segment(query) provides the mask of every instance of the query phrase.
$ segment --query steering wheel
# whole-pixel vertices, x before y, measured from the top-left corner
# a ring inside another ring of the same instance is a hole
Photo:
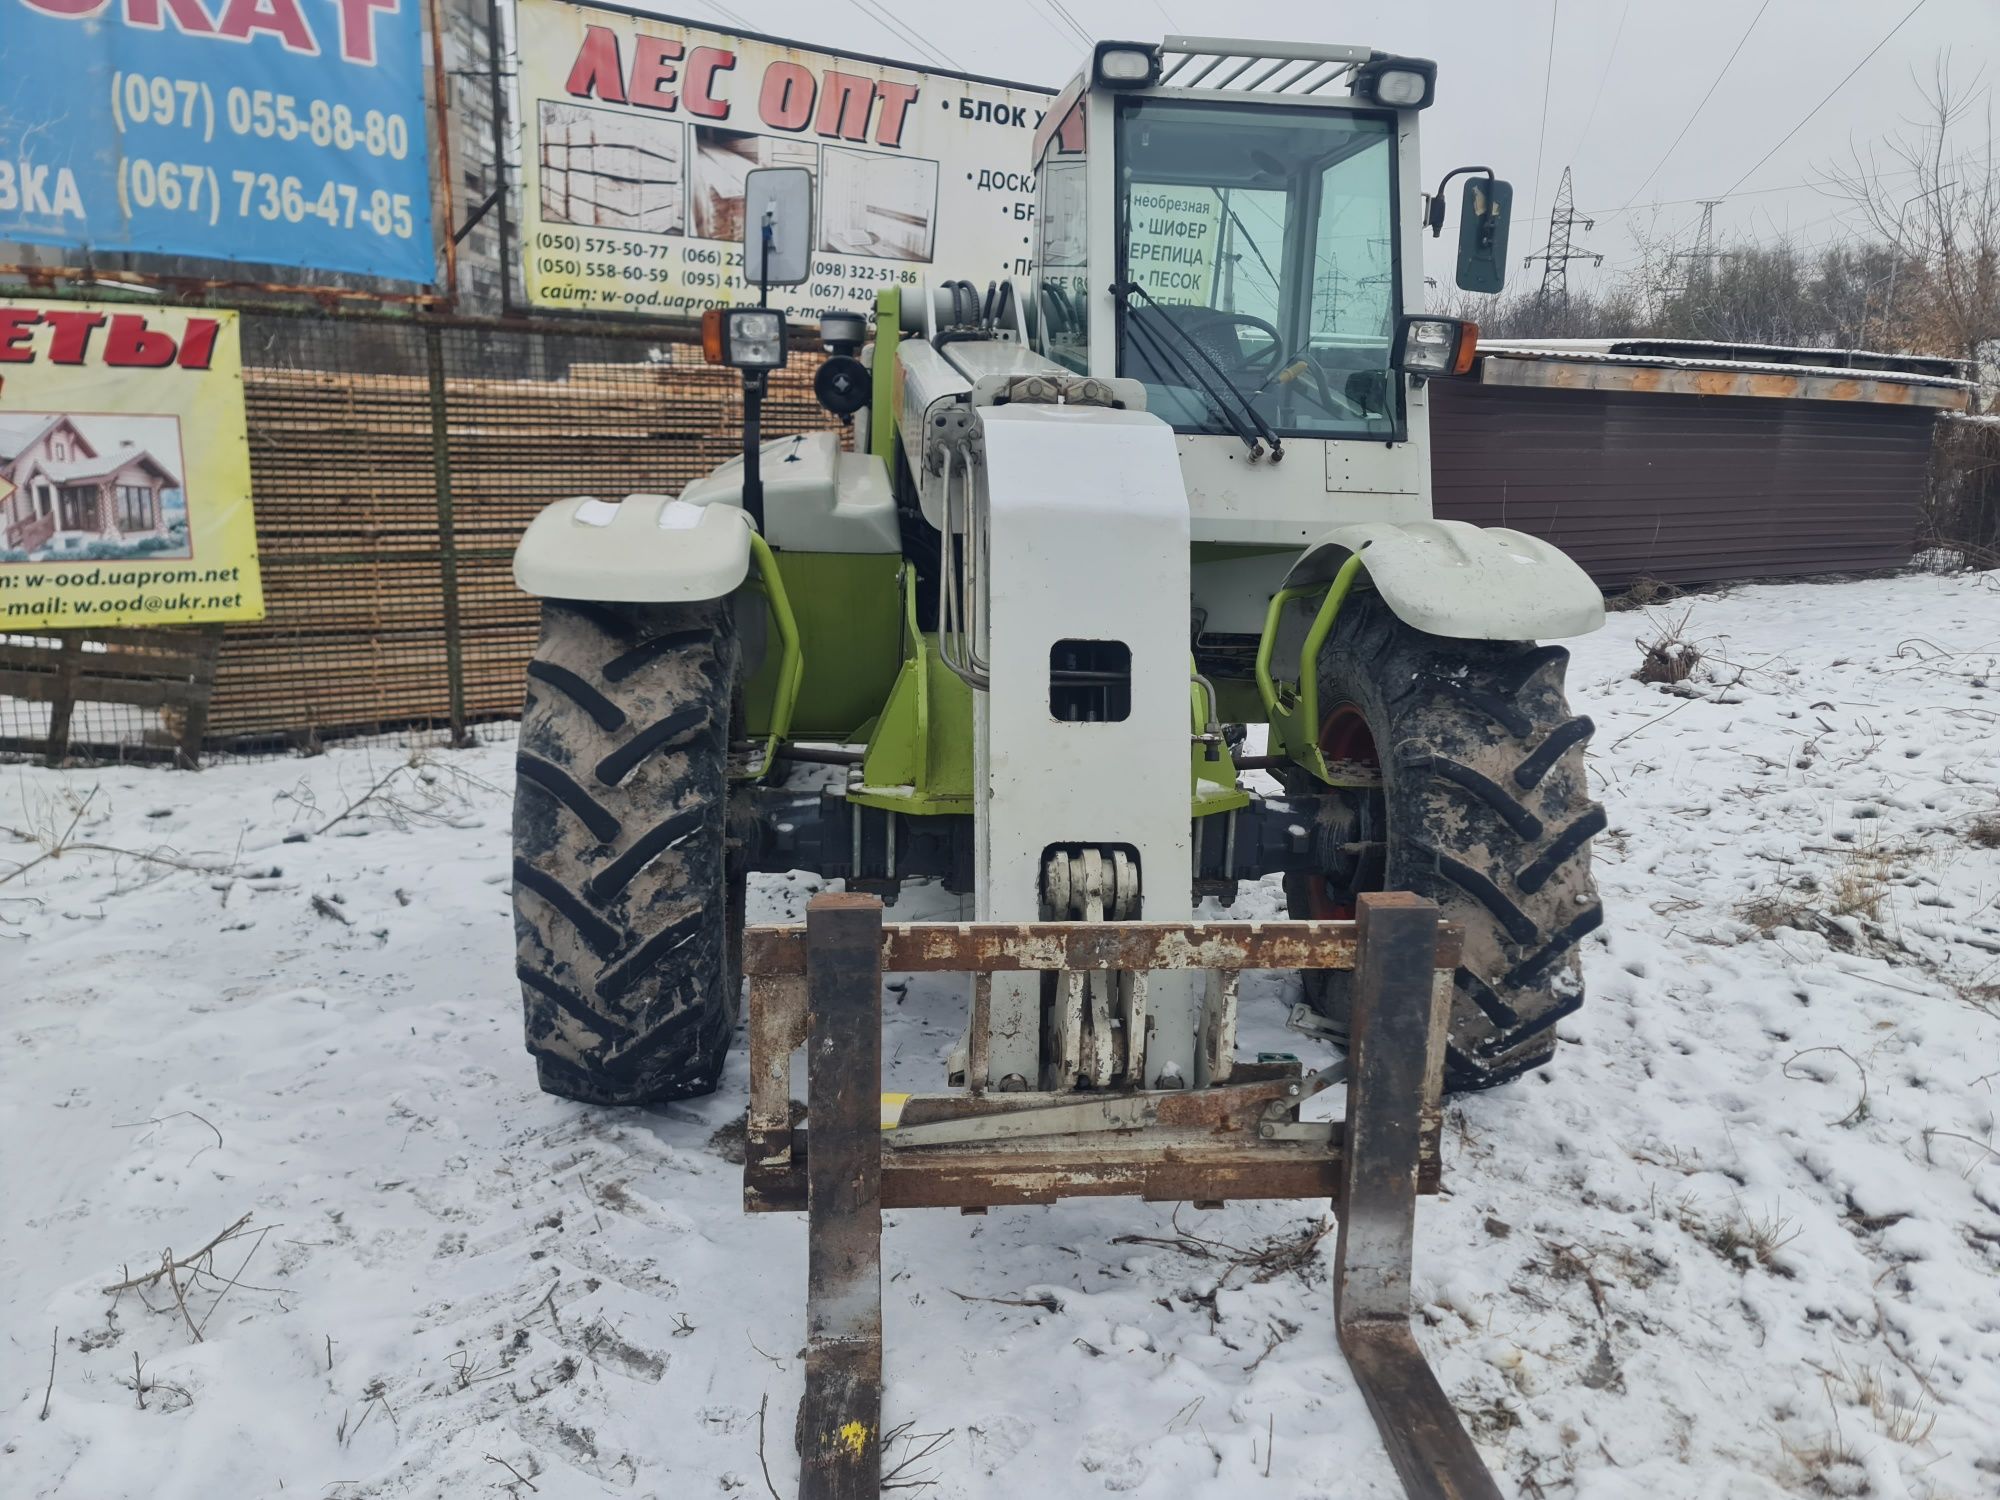
[[[1263,382],[1252,395],[1253,400],[1264,395],[1281,376],[1295,366],[1301,366],[1294,378],[1286,382],[1292,394],[1310,403],[1338,420],[1347,421],[1356,418],[1368,421],[1369,413],[1332,388],[1323,367],[1309,356],[1309,345],[1301,345],[1298,349],[1288,352],[1275,361]],[[1307,377],[1315,389],[1307,388]]]
[[[1268,349],[1245,359],[1239,359],[1233,369],[1219,359],[1232,383],[1240,385],[1244,377],[1254,378],[1260,387],[1274,377],[1284,356],[1283,337],[1274,325],[1253,315],[1223,310],[1214,310],[1202,329],[1202,333],[1227,327],[1244,326],[1269,338]]]

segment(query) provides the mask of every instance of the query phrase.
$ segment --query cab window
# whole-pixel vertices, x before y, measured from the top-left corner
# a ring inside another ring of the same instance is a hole
[[[1079,99],[1052,137],[1038,174],[1039,194],[1036,269],[1036,343],[1040,354],[1078,373],[1087,373],[1088,353],[1087,298],[1087,205],[1083,99]]]

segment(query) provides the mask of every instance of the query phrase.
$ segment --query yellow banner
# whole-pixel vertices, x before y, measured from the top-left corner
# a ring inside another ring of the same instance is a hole
[[[166,306],[13,300],[0,295],[0,633],[261,619],[263,606],[251,501],[238,320],[235,312]]]

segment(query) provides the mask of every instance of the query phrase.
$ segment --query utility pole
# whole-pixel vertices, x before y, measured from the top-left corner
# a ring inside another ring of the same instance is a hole
[[[1563,171],[1550,221],[1548,240],[1544,251],[1524,257],[1524,266],[1539,260],[1544,262],[1542,281],[1537,296],[1538,304],[1545,305],[1553,301],[1566,303],[1568,298],[1567,267],[1570,261],[1588,258],[1595,265],[1601,265],[1605,257],[1601,254],[1573,245],[1573,228],[1578,225],[1587,230],[1594,228],[1594,220],[1578,215],[1574,209],[1570,168],[1566,166]]]
[[[1706,282],[1710,274],[1709,267],[1719,254],[1714,245],[1713,217],[1715,208],[1723,199],[1698,200],[1702,211],[1692,250],[1673,252],[1668,257],[1670,269],[1677,262],[1686,261],[1691,263],[1691,267],[1679,285],[1670,289],[1669,295],[1685,295],[1696,288],[1697,284]]]

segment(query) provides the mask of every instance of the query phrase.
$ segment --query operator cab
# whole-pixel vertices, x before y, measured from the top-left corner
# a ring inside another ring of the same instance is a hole
[[[1329,495],[1348,497],[1341,519],[1402,519],[1429,511],[1423,381],[1469,366],[1472,343],[1457,322],[1424,317],[1420,230],[1443,220],[1419,207],[1416,117],[1435,94],[1435,65],[1352,47],[1169,37],[1161,45],[1105,42],[1051,108],[1034,140],[1039,193],[1032,341],[1037,353],[1080,374],[1129,377],[1145,384],[1147,408],[1178,433],[1199,540],[1266,543],[1312,535],[1330,522]],[[1462,263],[1470,230],[1488,257],[1504,255],[1504,198],[1496,215],[1488,172],[1480,212],[1461,224]],[[1292,448],[1343,445],[1324,465],[1302,452],[1285,483],[1244,473],[1282,458]]]

